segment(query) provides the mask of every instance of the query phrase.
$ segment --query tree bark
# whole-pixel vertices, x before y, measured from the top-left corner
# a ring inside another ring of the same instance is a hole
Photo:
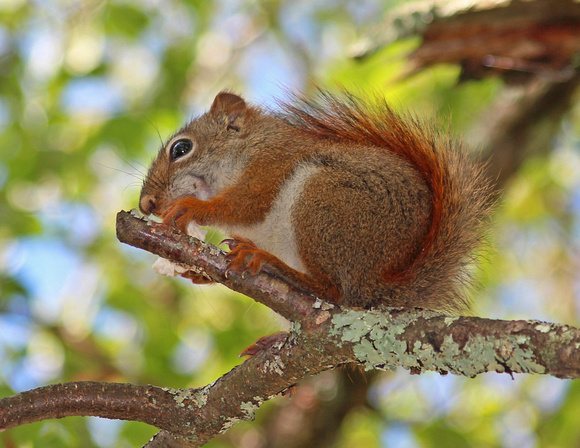
[[[381,310],[364,310],[344,309],[306,294],[265,269],[252,278],[227,272],[224,252],[211,245],[192,238],[164,225],[145,221],[122,211],[118,216],[117,227],[119,240],[187,265],[191,264],[198,273],[202,269],[213,279],[241,292],[247,293],[293,322],[293,328],[287,337],[259,352],[214,382],[200,389],[177,390],[163,387],[87,382],[70,383],[47,386],[0,400],[0,431],[30,422],[76,415],[141,421],[155,426],[162,431],[145,446],[150,448],[167,447],[199,447],[238,422],[253,419],[255,412],[262,403],[283,392],[308,376],[349,363],[358,363],[366,369],[391,369],[401,366],[416,374],[428,370],[472,377],[484,372],[549,374],[561,378],[579,378],[580,371],[580,330],[572,327],[536,321],[506,321],[467,317],[452,317],[431,311],[388,308]]]

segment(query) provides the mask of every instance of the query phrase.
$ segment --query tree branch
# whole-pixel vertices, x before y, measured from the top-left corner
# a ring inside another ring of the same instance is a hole
[[[47,386],[0,400],[0,430],[36,421],[73,415],[84,416],[88,415],[145,422],[162,430],[146,446],[150,448],[167,447],[198,447],[240,421],[253,419],[256,409],[264,402],[289,388],[307,376],[351,362],[362,364],[366,369],[403,367],[417,374],[425,369],[471,377],[484,372],[549,374],[562,378],[578,378],[580,374],[580,330],[568,326],[532,321],[506,321],[467,317],[451,317],[430,311],[393,309],[377,310],[353,310],[326,303],[301,291],[298,285],[288,284],[275,273],[264,270],[254,277],[245,277],[227,271],[224,252],[161,224],[151,223],[121,212],[117,221],[118,236],[121,241],[204,271],[212,278],[265,304],[293,322],[294,326],[287,339],[266,348],[205,388],[180,390],[147,386],[83,382]]]
[[[126,212],[120,212],[117,216],[117,238],[122,242],[147,251],[185,266],[199,273],[204,272],[215,281],[224,285],[233,290],[244,294],[265,305],[291,321],[300,321],[309,317],[316,298],[307,294],[306,289],[295,283],[281,278],[265,266],[262,272],[252,278],[227,271],[227,264],[225,260],[225,252],[210,244],[188,236],[174,229],[152,221],[146,221],[137,218]]]

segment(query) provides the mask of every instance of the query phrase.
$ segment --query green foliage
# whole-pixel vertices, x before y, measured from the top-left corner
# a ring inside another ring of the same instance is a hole
[[[200,287],[178,279],[161,278],[150,271],[154,257],[116,242],[114,224],[117,210],[136,208],[140,185],[149,162],[164,141],[189,118],[205,109],[217,91],[230,87],[245,93],[250,100],[272,104],[272,86],[302,87],[310,77],[324,86],[340,85],[386,96],[397,109],[410,109],[422,116],[434,116],[458,133],[470,127],[503,87],[499,80],[456,84],[459,68],[445,65],[406,77],[405,55],[420,43],[412,38],[389,46],[362,62],[347,57],[354,40],[365,32],[364,24],[375,20],[398,2],[320,2],[171,0],[166,2],[111,1],[103,2],[30,2],[12,0],[0,2],[0,325],[0,396],[49,383],[78,380],[122,381],[173,387],[194,387],[208,384],[240,362],[236,354],[260,336],[279,330],[280,324],[263,306],[218,286]],[[529,378],[497,384],[488,376],[467,381],[401,372],[383,376],[368,396],[375,407],[351,412],[342,428],[337,446],[397,446],[391,439],[419,446],[577,446],[578,384]],[[578,112],[563,129],[555,149],[549,156],[529,160],[507,188],[496,218],[496,251],[486,258],[480,313],[494,317],[543,318],[575,324],[577,313],[573,252],[578,236]],[[136,422],[102,428],[90,418],[68,418],[24,426],[0,434],[0,447],[141,446],[156,430]],[[241,425],[207,445],[212,447],[263,446],[269,424],[288,397],[261,408],[255,423]],[[530,444],[519,443],[501,423],[514,416],[510,409],[530,420],[515,426]],[[210,232],[210,240],[217,244],[221,236]]]

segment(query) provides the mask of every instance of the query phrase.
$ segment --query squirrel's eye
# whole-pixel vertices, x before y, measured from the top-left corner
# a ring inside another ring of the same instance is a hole
[[[191,140],[187,139],[182,139],[173,143],[170,149],[169,153],[170,161],[175,161],[180,158],[189,153],[193,149],[193,144]]]

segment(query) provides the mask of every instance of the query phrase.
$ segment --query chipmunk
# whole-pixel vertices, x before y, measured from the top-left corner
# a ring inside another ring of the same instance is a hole
[[[208,112],[185,125],[167,142],[151,165],[141,192],[140,209],[143,214],[154,214],[183,231],[190,222],[214,227],[233,237],[224,241],[230,248],[228,259],[230,269],[255,275],[265,263],[308,287],[313,294],[347,307],[371,308],[380,305],[423,308],[452,313],[464,313],[469,309],[465,288],[474,251],[480,243],[490,208],[490,187],[484,176],[482,165],[470,160],[457,142],[439,133],[430,125],[411,117],[397,114],[384,102],[371,106],[348,92],[335,95],[321,90],[314,99],[300,97],[289,103],[281,103],[279,112],[271,112],[248,104],[238,95],[223,91],[216,96]],[[193,282],[206,283],[207,279],[193,275]]]

